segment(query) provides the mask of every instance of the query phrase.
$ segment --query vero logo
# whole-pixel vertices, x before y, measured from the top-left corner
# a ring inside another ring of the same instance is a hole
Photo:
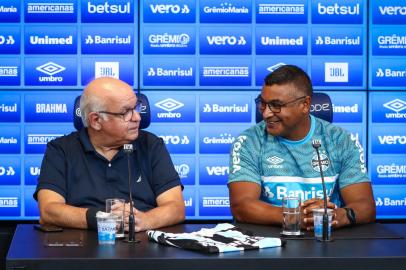
[[[184,106],[184,104],[178,101],[171,98],[169,98],[164,100],[163,100],[155,104],[155,106],[168,112],[170,112],[178,109]]]
[[[400,99],[397,99],[393,100],[382,105],[385,107],[389,109],[398,113],[403,110],[406,109],[406,102]]]

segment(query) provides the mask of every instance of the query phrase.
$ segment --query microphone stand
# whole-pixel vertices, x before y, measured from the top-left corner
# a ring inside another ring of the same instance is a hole
[[[141,241],[135,238],[135,220],[133,208],[133,204],[131,184],[131,172],[130,159],[130,155],[133,151],[133,145],[131,144],[125,144],[123,148],[125,149],[123,150],[127,153],[128,171],[128,176],[129,196],[130,211],[129,218],[129,227],[128,238],[129,239],[124,242],[131,243],[137,243]]]
[[[322,240],[325,241],[330,241],[330,239],[328,239],[328,223],[327,204],[327,195],[322,167],[319,150],[319,148],[321,145],[320,141],[313,141],[312,145],[315,149],[317,154],[318,160],[318,164],[320,172],[322,183],[323,192],[324,198],[324,211],[322,221]]]

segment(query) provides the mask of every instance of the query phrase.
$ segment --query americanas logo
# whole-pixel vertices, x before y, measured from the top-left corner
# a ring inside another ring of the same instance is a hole
[[[222,216],[230,216],[230,202],[228,194],[228,190],[226,186],[219,186],[215,189],[208,187],[199,187],[199,199],[200,203],[199,208],[199,214],[202,216],[213,216],[217,217]]]
[[[203,23],[251,23],[252,19],[252,6],[251,1],[227,0],[229,1],[208,0],[204,1],[200,1],[200,22]]]
[[[20,59],[16,58],[7,58],[2,60],[0,64],[0,86],[5,85],[9,86],[14,85],[20,85],[20,71],[19,73],[20,67]]]
[[[19,0],[9,0],[7,1],[1,1],[0,6],[0,22],[11,22],[9,23],[16,22],[20,22],[20,8],[21,4]]]
[[[234,95],[232,100],[229,100],[229,95],[217,95],[214,97],[211,95],[200,95],[200,106],[199,112],[200,118],[200,122],[251,122],[251,95]]]
[[[293,3],[290,1],[281,2],[280,0],[270,0],[266,1],[262,0],[258,4],[257,2],[256,11],[257,9],[256,20],[257,23],[275,23],[279,24],[288,23],[293,23],[297,24],[302,23],[307,23],[307,1],[303,0],[296,1]]]
[[[256,32],[256,53],[263,55],[267,54],[270,55],[307,55],[307,29],[305,28],[297,27],[293,30],[289,29],[271,28],[267,27],[268,28],[258,28]]]
[[[229,29],[215,27],[217,28],[201,28],[200,33],[200,53],[203,54],[251,54],[251,28],[239,27],[237,31],[235,28]]]
[[[319,24],[362,24],[363,22],[364,16],[363,16],[365,8],[366,2],[361,0],[340,0],[336,1],[324,0],[317,1],[312,1],[312,23]]]
[[[87,23],[92,23],[90,22],[99,23],[130,23],[134,22],[134,5],[133,0],[127,0],[129,1],[121,0],[86,0],[81,2],[81,10],[82,22]]]
[[[372,18],[373,24],[406,24],[406,3],[402,0],[382,0],[380,1],[371,1],[370,4],[372,7]]]
[[[143,79],[143,84],[146,86],[195,86],[195,77],[194,72],[195,64],[195,60],[191,58],[186,58],[170,59],[168,58],[164,60],[162,58],[156,59],[148,59],[144,58]]]
[[[317,28],[312,30],[312,54],[317,55],[362,55],[363,53],[363,32],[362,28],[354,28],[340,28],[335,31],[331,33],[330,29],[321,29]]]
[[[83,54],[134,54],[134,38],[133,34],[134,30],[133,27],[110,27],[106,26],[101,29],[98,27],[83,27],[82,32],[82,36],[81,49]]]
[[[402,56],[406,54],[406,30],[401,28],[392,28],[388,29],[373,29],[372,36],[372,54],[375,55],[402,55]]]
[[[63,2],[59,1],[44,2],[40,3],[39,1],[31,3],[25,1],[25,22],[33,23],[34,22],[58,22],[62,23],[64,22],[68,23],[72,23],[77,21],[77,5],[76,1],[70,0],[64,0]]]
[[[149,28],[145,28],[143,35],[144,39],[143,54],[195,54],[195,45],[196,41],[195,30],[194,28],[186,27],[181,28],[177,28],[175,32],[172,28],[165,29]]]
[[[232,58],[234,59],[227,59],[226,63],[224,59],[219,60],[217,59],[201,59],[200,64],[200,85],[205,86],[247,86],[251,85],[251,59],[246,58],[240,59]]]
[[[142,1],[144,13],[143,12],[144,19],[142,20],[146,23],[195,23],[196,7],[196,2],[193,0],[163,0],[159,1],[153,0],[146,0]]]
[[[77,54],[77,31],[76,27],[52,27],[48,26],[46,27],[26,27],[25,32],[25,53],[28,54]]]

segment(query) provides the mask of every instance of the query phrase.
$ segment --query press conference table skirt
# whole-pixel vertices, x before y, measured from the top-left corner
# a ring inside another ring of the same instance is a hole
[[[58,269],[83,270],[144,269],[209,270],[222,269],[244,270],[253,269],[268,270],[285,269],[306,269],[341,270],[406,269],[406,224],[371,224],[333,231],[334,241],[325,243],[315,241],[311,234],[298,239],[287,239],[286,246],[259,250],[209,255],[162,245],[150,242],[144,232],[136,235],[141,242],[137,244],[128,244],[118,240],[114,246],[98,245],[96,232],[83,230],[65,230],[60,234],[43,233],[33,230],[33,224],[23,224],[17,226],[6,260],[6,266],[7,270],[24,269]],[[235,224],[258,235],[263,236],[279,237],[280,227],[251,225],[247,224]],[[196,231],[202,228],[211,228],[217,224],[181,224],[163,229],[163,231],[180,233]],[[84,245],[78,246],[49,247],[45,245],[50,238],[70,239],[74,241],[79,241]]]

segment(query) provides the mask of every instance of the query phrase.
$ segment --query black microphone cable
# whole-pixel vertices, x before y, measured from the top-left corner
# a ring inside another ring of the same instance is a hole
[[[313,140],[312,145],[313,147],[316,151],[318,159],[318,165],[319,167],[322,184],[324,199],[324,211],[322,223],[323,230],[322,233],[322,237],[323,241],[328,241],[328,223],[327,204],[327,195],[324,178],[319,150],[321,146],[321,141],[319,140]]]
[[[129,197],[130,211],[129,218],[129,222],[128,243],[134,243],[141,242],[135,238],[135,220],[133,208],[132,190],[131,185],[131,172],[130,155],[133,151],[133,145],[131,144],[124,144],[123,146],[123,150],[127,153],[128,173],[128,177]]]

